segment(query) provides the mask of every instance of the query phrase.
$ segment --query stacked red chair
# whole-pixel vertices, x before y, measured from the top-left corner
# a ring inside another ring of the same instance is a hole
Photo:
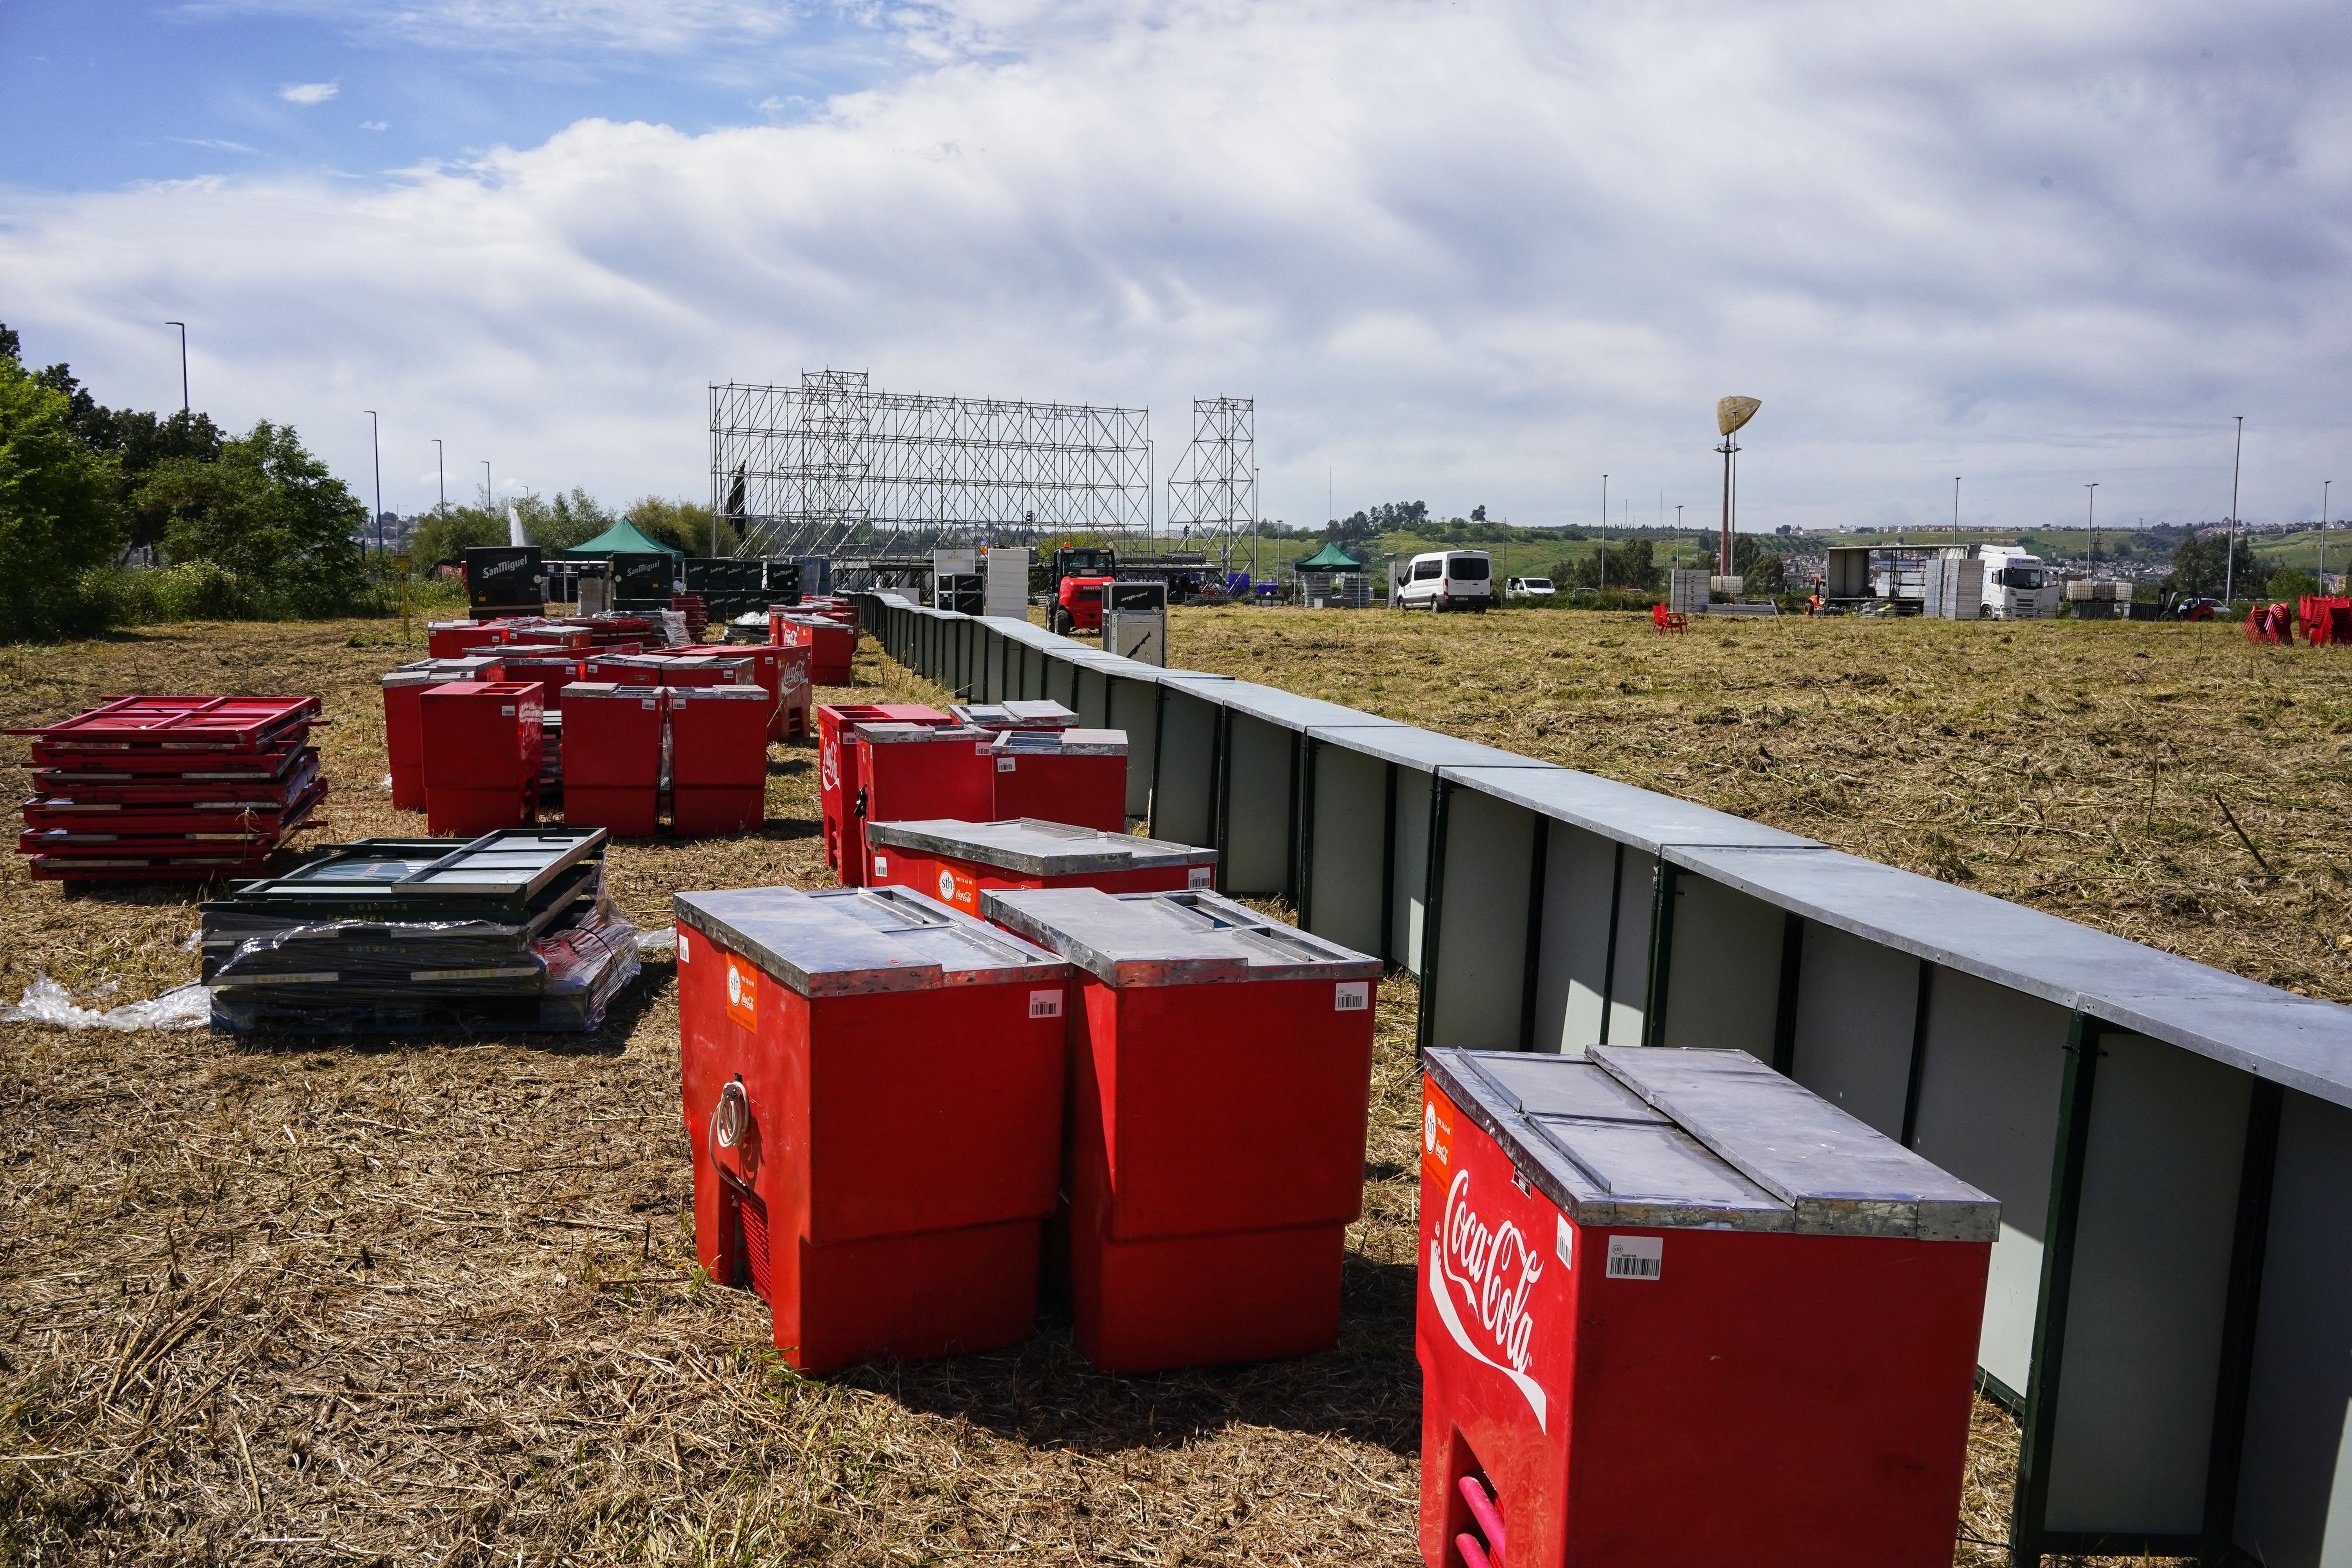
[[[30,857],[34,879],[63,881],[201,880],[257,873],[289,834],[306,825],[327,792],[309,731],[322,719],[317,697],[123,696],[58,723],[7,731],[32,737],[33,797],[26,802],[19,851]]]
[[[2291,607],[2282,602],[2255,605],[2250,612],[2243,626],[2244,635],[2250,643],[2286,646],[2293,643],[2293,622]]]
[[[2352,597],[2330,595],[2305,595],[2301,598],[2299,617],[2311,647],[2352,645]]]

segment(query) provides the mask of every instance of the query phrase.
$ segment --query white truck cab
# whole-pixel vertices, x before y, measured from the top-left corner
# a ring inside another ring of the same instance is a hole
[[[2056,617],[2063,591],[2060,572],[2019,546],[1984,545],[1978,552],[1985,566],[1981,616],[1987,618],[2046,619]]]
[[[1392,595],[1396,608],[1427,608],[1436,613],[1451,610],[1486,611],[1495,600],[1491,558],[1483,551],[1447,551],[1417,554],[1402,567]]]
[[[1552,596],[1556,594],[1555,584],[1549,577],[1513,577],[1506,580],[1506,595]]]

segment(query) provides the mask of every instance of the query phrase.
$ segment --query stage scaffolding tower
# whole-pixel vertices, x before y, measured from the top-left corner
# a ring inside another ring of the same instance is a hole
[[[804,372],[797,386],[714,384],[710,387],[711,500],[714,512],[739,526],[741,555],[775,557],[867,552],[891,556],[921,554],[940,542],[1027,542],[1065,533],[1147,535],[1152,526],[1152,476],[1148,410],[889,393],[872,389],[866,373],[827,370]]]
[[[1214,397],[1193,400],[1193,436],[1170,480],[1169,525],[1185,545],[1196,540],[1219,551],[1222,564],[1229,570],[1235,536],[1255,533],[1258,481],[1254,453],[1254,398]]]

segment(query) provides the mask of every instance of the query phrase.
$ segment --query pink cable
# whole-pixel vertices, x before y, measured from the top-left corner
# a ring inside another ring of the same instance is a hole
[[[1458,1487],[1486,1540],[1486,1556],[1494,1568],[1503,1568],[1506,1552],[1506,1536],[1503,1521],[1486,1486],[1475,1477],[1465,1475],[1459,1481]]]
[[[1466,1531],[1455,1536],[1455,1545],[1464,1561],[1465,1568],[1494,1568],[1491,1559],[1475,1536]]]

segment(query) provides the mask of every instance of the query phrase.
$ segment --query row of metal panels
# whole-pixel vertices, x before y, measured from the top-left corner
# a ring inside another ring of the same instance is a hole
[[[1242,680],[1136,664],[1021,622],[961,616],[875,595],[866,622],[898,660],[974,701],[1051,698],[1130,738],[1130,811],[1157,837],[1219,849],[1221,892],[1290,898],[1306,929],[1379,956],[1419,978],[1423,1045],[1575,1052],[1591,1044],[1733,1047],[1748,1050],[2003,1203],[1979,1357],[1986,1389],[2019,1412],[2025,1443],[2010,1544],[2019,1563],[2050,1552],[2220,1555],[2233,1544],[2273,1568],[2352,1565],[2352,1010],[2280,991],[2026,908],[1850,856],[1808,839],[1699,805]]]

